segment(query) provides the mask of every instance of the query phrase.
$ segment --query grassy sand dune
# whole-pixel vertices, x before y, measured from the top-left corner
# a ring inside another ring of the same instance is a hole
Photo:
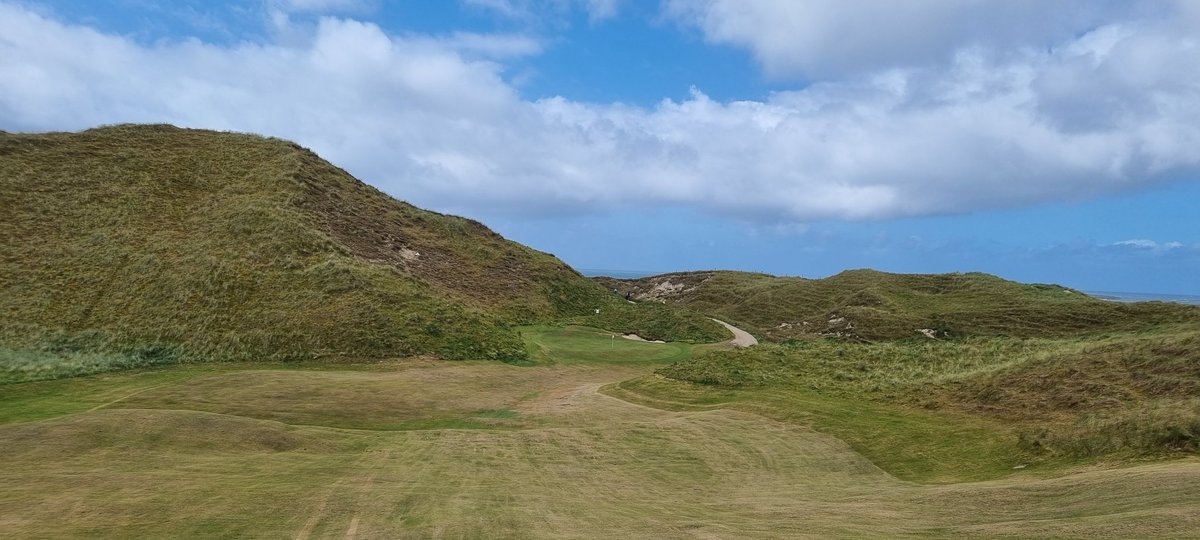
[[[552,256],[504,239],[478,222],[419,209],[376,190],[294,143],[253,135],[127,124],[72,133],[0,134],[0,373],[0,382],[42,379],[185,361],[277,360],[385,358],[423,354],[452,359],[525,360],[525,351],[515,325],[570,320],[656,338],[699,342],[723,340],[724,331],[706,318],[660,305],[628,304]]]
[[[645,394],[644,399],[668,399],[703,405],[726,403],[742,408],[755,407],[776,418],[806,415],[827,421],[832,428],[854,419],[846,411],[865,410],[877,405],[907,407],[914,412],[904,415],[907,430],[926,431],[911,421],[932,414],[959,417],[958,421],[933,425],[964,426],[981,423],[1001,426],[1021,442],[1012,458],[1035,462],[1079,459],[1124,460],[1200,452],[1200,370],[1200,332],[1188,324],[1102,337],[1023,339],[987,337],[944,341],[924,339],[868,343],[822,340],[763,345],[749,350],[708,350],[658,370],[659,377],[626,382],[621,387]],[[919,442],[905,455],[929,455],[929,464],[910,463],[920,469],[940,463],[960,472],[967,470],[942,454],[919,452],[948,444],[950,449],[980,437],[947,431],[927,442]],[[877,440],[865,440],[861,450],[870,454]],[[1001,455],[1011,452],[1004,445],[995,449]],[[889,459],[885,444],[880,459]]]
[[[634,279],[596,278],[600,283],[636,297],[686,307],[725,320],[773,341],[829,336],[871,340],[916,338],[927,334],[939,337],[992,336],[1021,337],[1062,337],[1128,331],[1184,321],[1200,324],[1200,307],[1159,302],[1121,303],[1100,300],[1075,290],[1055,285],[1018,283],[981,273],[924,274],[898,274],[868,270],[850,270],[820,280],[731,271],[684,272]]]

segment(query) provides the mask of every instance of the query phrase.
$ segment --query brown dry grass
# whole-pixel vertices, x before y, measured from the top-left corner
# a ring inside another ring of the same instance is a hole
[[[630,280],[597,279],[607,287],[632,292],[636,297],[655,298],[720,318],[766,338],[777,341],[826,335],[873,340],[919,338],[921,329],[932,330],[940,337],[989,336],[1026,337],[1059,337],[1145,329],[1159,324],[1187,321],[1200,325],[1200,306],[1152,302],[1132,304],[1104,301],[1058,285],[1016,283],[983,273],[898,274],[867,270],[850,270],[820,280],[731,271],[683,272]]]
[[[0,136],[0,381],[39,379],[190,360],[290,360],[320,358],[379,358],[423,354],[453,359],[525,360],[525,350],[514,325],[586,318],[589,324],[659,338],[692,341],[722,340],[725,332],[702,316],[654,305],[630,305],[550,256],[504,239],[477,222],[422,210],[387,196],[291,142],[249,135],[155,126],[116,126],[79,132]]]

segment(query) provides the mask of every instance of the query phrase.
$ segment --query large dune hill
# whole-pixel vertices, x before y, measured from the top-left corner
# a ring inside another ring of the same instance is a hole
[[[122,125],[74,133],[0,134],[0,334],[8,347],[121,351],[149,361],[189,358],[222,360],[333,357],[371,358],[411,355],[520,361],[527,353],[512,325],[580,319],[595,325],[669,340],[722,340],[724,332],[702,317],[657,306],[628,304],[552,256],[502,238],[478,222],[419,209],[382,193],[292,142],[252,135],[141,125]]]

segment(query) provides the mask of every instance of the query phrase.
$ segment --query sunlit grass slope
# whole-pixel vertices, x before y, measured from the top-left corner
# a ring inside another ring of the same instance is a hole
[[[630,280],[599,279],[603,283],[641,298],[686,306],[742,325],[775,342],[744,350],[711,349],[659,370],[659,376],[622,384],[630,399],[739,407],[781,418],[801,418],[843,438],[891,470],[921,478],[968,473],[995,474],[1015,460],[1033,462],[1110,461],[1193,454],[1200,449],[1200,307],[1158,302],[1129,304],[1103,301],[1061,286],[1019,284],[984,274],[908,275],[856,270],[817,280],[735,272],[690,272]],[[908,408],[888,425],[900,436],[866,437],[857,413],[881,406]],[[923,422],[933,411],[945,412],[958,420]],[[964,460],[956,453],[969,448]],[[972,431],[970,425],[992,427]]]
[[[322,362],[197,364],[10,385],[0,395],[0,538],[128,537],[183,538],[277,537],[284,538],[798,538],[1113,538],[1190,537],[1200,524],[1200,461],[1183,460],[1115,468],[1013,469],[1025,456],[1003,454],[1003,427],[946,411],[916,412],[889,404],[821,396],[791,402],[792,417],[772,419],[771,410],[655,402],[648,407],[607,396],[597,390],[644,373],[689,346],[613,341],[610,333],[586,328],[524,327],[525,340],[537,349],[538,365],[521,367],[494,362],[407,360],[346,364]],[[854,429],[837,432],[811,417],[833,417]],[[912,479],[946,482],[979,477],[993,480],[922,485]],[[865,439],[875,445],[873,455],[856,452]],[[649,384],[686,384],[653,376]],[[679,400],[704,401],[681,393]]]
[[[631,292],[638,298],[660,300],[717,316],[767,339],[780,340],[817,336],[853,337],[871,340],[920,337],[922,329],[941,337],[988,336],[1048,337],[1130,330],[1185,320],[1200,323],[1200,307],[1157,302],[1129,304],[1103,301],[1062,286],[1018,283],[981,273],[921,275],[888,273],[870,270],[850,270],[821,280],[729,271],[676,273],[632,280],[598,279],[607,287]]]
[[[596,364],[653,365],[689,359],[696,346],[684,343],[649,343],[625,339],[621,336],[592,328],[576,326],[561,327],[528,327],[521,331],[532,360],[539,364]]]
[[[724,331],[702,317],[661,306],[628,304],[551,256],[508,241],[475,221],[422,210],[383,194],[293,143],[264,137],[159,126],[115,126],[74,133],[0,134],[0,333],[5,369],[0,380],[36,379],[190,359],[217,360],[386,357],[425,354],[446,358],[522,360],[527,353],[513,325],[571,319],[660,339],[707,341],[724,339]]]
[[[853,443],[860,431],[845,412],[882,405],[897,406],[912,411],[902,416],[910,434],[923,429],[916,421],[936,410],[960,419],[942,424],[953,429],[987,423],[1001,430],[991,446],[1002,463],[1020,459],[1026,462],[1088,460],[1117,461],[1198,454],[1200,447],[1200,328],[1191,325],[1166,327],[1135,333],[1085,337],[1027,339],[982,337],[948,340],[913,339],[865,343],[830,340],[801,340],[741,350],[709,350],[659,370],[660,375],[692,385],[659,383],[652,379],[626,385],[654,399],[716,402],[761,408],[776,417],[809,416]],[[908,437],[908,452],[891,452],[904,445],[873,446],[881,439],[857,439],[864,452],[886,461],[901,456],[936,456],[939,464],[954,463],[946,456],[937,456],[933,449],[943,444],[952,452],[989,439],[965,432],[920,442]],[[972,460],[986,459],[985,453],[972,448]],[[898,465],[920,469],[928,465],[918,461]],[[844,403],[836,407],[824,407],[829,402]]]

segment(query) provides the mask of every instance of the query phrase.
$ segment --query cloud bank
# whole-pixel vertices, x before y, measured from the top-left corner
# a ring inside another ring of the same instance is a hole
[[[671,4],[667,12],[679,17],[705,15],[703,30],[718,39],[752,48],[769,71],[834,73],[801,89],[776,93],[761,101],[716,102],[696,88],[689,99],[645,107],[577,102],[561,97],[530,102],[504,78],[504,58],[538,53],[539,43],[519,36],[460,34],[449,36],[389,35],[374,24],[325,16],[301,38],[272,43],[212,44],[191,40],[145,44],[85,27],[68,25],[16,5],[0,3],[0,129],[11,131],[74,130],[117,122],[167,122],[193,127],[254,132],[294,139],[392,194],[421,204],[475,214],[597,211],[626,204],[675,204],[772,223],[950,214],[1099,196],[1196,176],[1200,169],[1200,19],[1178,11],[1086,23],[1093,28],[1002,30],[987,39],[966,41],[961,31],[934,32],[965,17],[971,2],[930,4],[956,7],[940,19],[925,22],[929,42],[912,44],[912,35],[886,35],[875,45],[848,39],[847,69],[832,69],[817,59],[825,41],[774,44],[770,28],[761,44],[737,32],[737,17],[715,9],[726,3],[712,0],[693,7]],[[800,51],[795,65],[773,59],[787,50]],[[887,39],[912,46],[893,54]],[[355,2],[305,2],[295,5],[349,5]],[[981,3],[1025,7],[1033,2]],[[1033,17],[1009,6],[1019,21]]]
[[[1004,50],[1043,46],[1068,40],[1080,34],[1113,21],[1142,16],[1166,17],[1174,12],[1175,6],[1161,0],[914,0],[902,2],[891,0],[690,0],[667,0],[665,12],[676,21],[699,29],[708,41],[748,48],[771,76],[788,78],[851,74],[862,70],[941,63],[951,60],[959,49],[975,47]]]

